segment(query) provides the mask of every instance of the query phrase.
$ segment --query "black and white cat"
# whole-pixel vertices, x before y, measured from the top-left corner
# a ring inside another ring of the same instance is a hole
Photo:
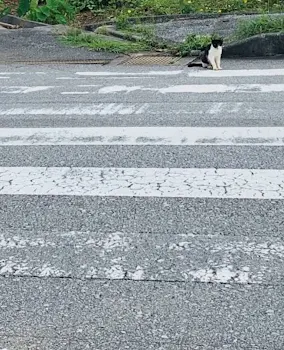
[[[204,68],[207,68],[211,66],[214,70],[221,70],[221,60],[223,45],[223,40],[221,39],[214,39],[210,42],[212,43],[202,50],[203,52],[201,56],[201,63],[194,62],[188,63],[188,67],[200,66]]]

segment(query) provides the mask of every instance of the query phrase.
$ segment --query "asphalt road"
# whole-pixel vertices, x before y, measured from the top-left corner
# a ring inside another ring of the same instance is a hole
[[[281,350],[284,346],[284,204],[284,59],[271,60],[223,61],[223,71],[215,72],[175,67],[53,66],[0,66],[0,350],[90,349],[95,350],[129,349],[134,350],[248,350]]]

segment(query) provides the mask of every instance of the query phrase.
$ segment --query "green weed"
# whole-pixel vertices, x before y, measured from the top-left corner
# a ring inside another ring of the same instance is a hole
[[[62,42],[78,47],[86,47],[93,50],[98,51],[104,51],[123,54],[128,53],[132,53],[151,50],[151,47],[147,43],[141,42],[131,42],[115,40],[98,35],[87,34],[82,32],[79,30],[74,30],[73,31],[69,31],[66,35],[61,38]]]
[[[237,39],[242,39],[250,37],[258,34],[267,33],[275,33],[284,31],[284,16],[275,16],[273,17],[268,15],[264,15],[260,17],[253,20],[244,20],[239,22],[235,35]]]

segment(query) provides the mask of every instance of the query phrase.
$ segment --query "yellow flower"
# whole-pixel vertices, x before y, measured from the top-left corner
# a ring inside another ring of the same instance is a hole
[[[203,12],[203,9],[198,10],[201,12]]]
[[[193,2],[189,0],[188,3],[189,4],[191,4]]]
[[[248,0],[243,0],[243,3],[246,4]]]
[[[131,10],[128,10],[129,15],[131,12]]]
[[[220,9],[219,8],[218,13],[221,13],[223,11]]]

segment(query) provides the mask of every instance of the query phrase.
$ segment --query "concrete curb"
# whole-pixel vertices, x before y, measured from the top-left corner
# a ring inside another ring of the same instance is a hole
[[[111,26],[103,26],[98,28],[93,32],[98,33],[104,33],[107,35],[119,38],[125,40],[136,42],[144,38],[142,36],[134,35],[133,35],[129,33],[124,33],[120,31],[116,30],[114,25]],[[156,36],[155,38],[157,42],[164,42],[167,44],[175,45],[178,44],[178,43],[174,41],[168,40],[165,41],[165,39]],[[103,30],[100,29],[104,28],[103,29]]]
[[[124,33],[115,29],[115,26],[101,26],[103,27],[99,27],[94,31],[98,34],[104,34],[104,33],[109,36],[111,36],[122,39],[127,41],[131,41],[136,42],[142,39],[143,38],[136,35],[132,35],[127,33]]]
[[[1,21],[8,24],[17,25],[22,28],[33,28],[37,27],[50,26],[50,25],[44,23],[32,21],[27,20],[16,16],[11,15],[7,15],[3,17],[2,16]]]
[[[253,36],[249,38],[232,43],[224,47],[222,56],[225,58],[242,57],[242,58],[251,57],[269,57],[279,55],[284,55],[284,32],[280,33],[270,33]]]

